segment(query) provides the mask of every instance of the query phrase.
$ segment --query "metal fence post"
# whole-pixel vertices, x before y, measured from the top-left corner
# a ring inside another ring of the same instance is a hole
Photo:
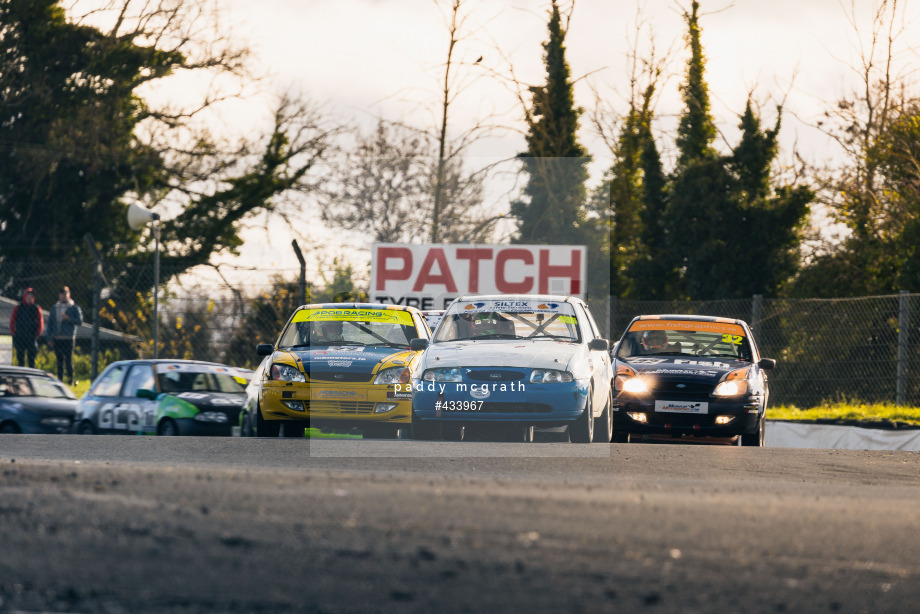
[[[760,323],[762,319],[763,299],[763,295],[755,294],[752,298],[752,306],[750,327],[755,339],[760,339]]]
[[[305,259],[295,238],[292,242],[292,247],[300,264],[299,291],[299,304],[303,305],[307,304],[306,297],[306,264]]]
[[[95,245],[94,239],[90,233],[84,234],[84,241],[90,250],[94,258],[93,279],[92,320],[91,353],[91,372],[90,381],[95,381],[98,374],[99,352],[99,317],[102,286],[104,279],[104,275],[102,269],[102,258]]]
[[[608,336],[612,342],[615,342],[614,336],[616,331],[616,327],[617,307],[618,297],[610,295],[609,298],[609,304],[608,313],[609,323]]]
[[[899,298],[898,350],[897,358],[896,405],[905,405],[908,351],[909,319],[909,291],[901,290]]]

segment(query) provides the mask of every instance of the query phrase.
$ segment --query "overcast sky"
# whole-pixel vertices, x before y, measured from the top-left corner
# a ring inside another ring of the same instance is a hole
[[[298,91],[324,104],[327,111],[338,119],[369,129],[377,116],[430,128],[436,124],[440,82],[448,38],[444,19],[449,0],[227,0],[235,30],[255,52],[255,60],[267,76],[266,85],[277,91]],[[781,157],[788,160],[793,146],[809,161],[821,162],[837,155],[828,140],[810,126],[827,105],[860,85],[852,67],[858,63],[860,39],[848,19],[853,10],[866,41],[875,0],[703,0],[702,41],[707,58],[706,73],[718,126],[731,145],[736,141],[738,117],[750,92],[762,104],[765,120],[773,122],[775,103],[786,98]],[[636,43],[636,23],[643,23],[637,42],[641,53],[648,54],[652,40],[659,55],[672,50],[669,74],[657,106],[660,133],[671,133],[681,107],[678,90],[686,63],[684,10],[689,10],[690,0],[576,0],[566,43],[568,60],[577,83],[576,102],[586,110],[581,139],[595,159],[595,183],[610,157],[587,118],[595,110],[595,91],[607,107],[624,112],[628,73],[627,53]],[[542,43],[546,38],[548,0],[463,0],[468,20],[455,56],[463,65],[457,70],[468,86],[459,96],[451,120],[454,134],[489,113],[498,114],[499,123],[514,129],[482,142],[473,153],[482,159],[501,159],[523,150],[521,110],[510,90],[489,73],[509,74],[511,66],[522,83],[543,82]],[[290,238],[274,237],[269,246],[264,240],[246,247],[247,260],[290,265]],[[920,48],[919,1],[908,6],[902,49]],[[321,232],[328,254],[353,241],[341,235]],[[660,140],[666,155],[673,151],[670,135]]]

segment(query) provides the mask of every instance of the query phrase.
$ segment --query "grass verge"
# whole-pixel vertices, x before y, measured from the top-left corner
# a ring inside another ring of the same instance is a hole
[[[791,405],[767,407],[767,420],[800,421],[829,424],[841,424],[874,428],[920,428],[920,407],[899,406],[891,404],[845,403],[826,403],[816,407],[804,409]]]

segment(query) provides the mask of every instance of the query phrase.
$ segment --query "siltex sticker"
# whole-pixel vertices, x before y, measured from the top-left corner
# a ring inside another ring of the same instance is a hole
[[[370,322],[388,323],[404,325],[414,325],[411,313],[406,311],[365,309],[329,309],[319,308],[317,309],[306,309],[298,311],[293,317],[292,322],[333,321]]]
[[[566,308],[567,303],[547,302],[543,302],[528,300],[491,300],[468,303],[458,306],[457,310],[461,312],[493,312],[526,313],[538,312],[555,313],[562,311],[570,311],[571,307]]]

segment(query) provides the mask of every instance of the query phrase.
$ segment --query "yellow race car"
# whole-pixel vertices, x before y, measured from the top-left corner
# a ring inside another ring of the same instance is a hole
[[[419,361],[420,352],[410,349],[413,339],[429,339],[429,332],[421,314],[416,308],[380,304],[335,303],[306,305],[297,309],[286,324],[275,345],[261,344],[256,347],[259,355],[270,357],[259,371],[257,402],[249,405],[242,419],[243,435],[303,437],[305,428],[311,427],[333,432],[360,431],[365,438],[408,437],[411,411],[411,388],[409,384]],[[399,384],[404,385],[405,391],[397,390]]]

